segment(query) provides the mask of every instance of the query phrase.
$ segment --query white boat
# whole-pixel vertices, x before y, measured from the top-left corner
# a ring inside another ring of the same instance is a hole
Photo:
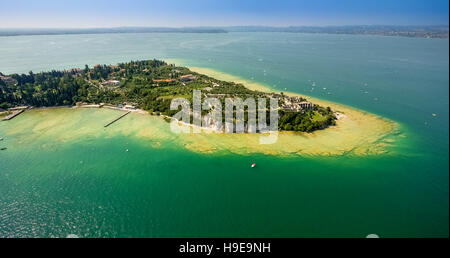
[[[256,163],[253,163],[251,167],[251,168],[255,168],[256,167]]]

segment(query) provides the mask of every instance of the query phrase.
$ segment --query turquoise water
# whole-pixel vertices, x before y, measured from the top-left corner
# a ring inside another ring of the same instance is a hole
[[[49,148],[41,148],[43,140],[36,131],[36,141],[22,143],[23,135],[15,133],[0,144],[9,148],[0,153],[0,236],[64,237],[70,233],[86,237],[195,237],[201,236],[266,237],[362,237],[372,233],[385,237],[417,237],[448,236],[449,206],[449,119],[449,44],[448,40],[392,37],[277,33],[230,33],[225,34],[119,34],[0,37],[0,71],[4,73],[22,72],[81,67],[85,64],[112,63],[141,59],[176,59],[187,65],[211,68],[264,84],[281,91],[292,91],[350,105],[396,121],[405,138],[395,144],[395,152],[388,155],[361,157],[348,156],[283,158],[261,155],[242,156],[231,154],[209,155],[193,153],[169,142],[157,148],[131,136],[97,137],[68,142],[52,141]],[[9,133],[22,123],[40,119],[24,114],[7,123],[0,123],[0,137]],[[253,162],[258,162],[257,171],[247,168]],[[124,157],[124,145],[133,152]]]

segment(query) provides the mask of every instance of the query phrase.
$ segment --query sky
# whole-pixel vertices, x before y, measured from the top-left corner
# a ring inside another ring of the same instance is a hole
[[[449,25],[449,0],[443,0],[158,0],[38,0],[0,0],[0,28],[90,28],[132,26],[167,27],[256,25],[269,26],[323,26],[356,25]]]

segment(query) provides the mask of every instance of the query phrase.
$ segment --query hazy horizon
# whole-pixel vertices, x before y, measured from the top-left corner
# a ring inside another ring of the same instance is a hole
[[[374,25],[387,26],[448,26],[449,14],[449,2],[442,0],[429,1],[419,0],[377,1],[373,0],[344,0],[339,2],[331,0],[280,0],[275,3],[268,0],[245,0],[209,1],[205,0],[189,1],[178,0],[158,1],[131,0],[126,2],[117,0],[102,0],[96,1],[82,0],[61,4],[61,1],[53,0],[32,1],[28,0],[0,0],[1,7],[0,15],[3,19],[0,25],[2,29],[38,28],[43,29],[57,28],[68,29],[111,28],[120,27],[165,27],[169,28],[192,27],[266,26],[273,27],[292,27],[311,26],[317,27],[340,26]]]
[[[27,29],[104,29],[127,28],[164,28],[173,29],[196,28],[223,28],[252,27],[260,27],[275,28],[306,27],[318,28],[347,27],[365,27],[363,26],[372,27],[380,26],[391,27],[449,27],[449,24],[407,24],[403,25],[387,24],[356,24],[350,25],[346,24],[342,25],[289,25],[282,26],[260,25],[247,25],[242,25],[218,26],[140,26],[126,25],[122,25],[107,27],[70,27],[0,27],[0,30]]]

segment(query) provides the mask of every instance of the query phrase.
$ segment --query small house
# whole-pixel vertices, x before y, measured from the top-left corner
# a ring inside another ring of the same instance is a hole
[[[102,83],[103,86],[113,86],[117,87],[120,86],[120,81],[116,80],[109,80]]]

